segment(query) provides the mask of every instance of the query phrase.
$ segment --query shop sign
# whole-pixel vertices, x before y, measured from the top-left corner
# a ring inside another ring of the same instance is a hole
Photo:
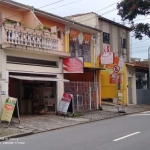
[[[14,110],[17,100],[16,98],[10,97],[6,100],[6,101],[4,106],[2,114],[1,121],[6,121],[10,122],[11,121]]]
[[[114,73],[110,74],[110,83],[120,83],[120,74],[117,74]]]
[[[63,114],[67,114],[68,109],[71,101],[72,100],[72,96],[69,94],[65,93],[64,92],[63,97],[60,103],[58,108],[58,112]]]
[[[66,73],[83,73],[83,57],[78,57],[76,58],[64,58],[63,61],[63,72]]]
[[[105,47],[102,54],[100,56],[100,60],[102,65],[111,64],[115,63],[114,62],[114,53],[109,51],[111,50],[110,49],[108,45],[106,46]]]
[[[104,65],[104,67],[103,68],[112,73],[114,72],[117,73],[121,73],[122,72],[124,68],[123,69],[124,63],[124,62],[122,58],[118,57],[114,57],[114,64],[108,64]]]

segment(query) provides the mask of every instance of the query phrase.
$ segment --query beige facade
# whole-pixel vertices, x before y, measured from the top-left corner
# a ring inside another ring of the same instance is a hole
[[[123,57],[124,62],[124,66],[125,66],[125,61],[126,62],[130,62],[130,28],[127,27],[123,25],[110,20],[100,16],[98,14],[91,12],[92,13],[80,14],[79,14],[67,17],[69,19],[80,22],[80,23],[94,27],[102,31],[99,35],[95,37],[95,41],[96,54],[95,56],[97,60],[100,60],[100,55],[103,51],[106,45],[107,46],[111,49],[109,50],[115,53],[113,54],[117,57]],[[116,83],[111,83],[110,80],[110,75],[109,71],[99,71],[99,77],[100,75],[99,81],[101,85],[101,97],[102,99],[106,99],[110,98],[115,100],[117,97],[117,87]],[[128,81],[127,69],[125,67],[122,73],[123,78],[122,83],[123,100],[125,105],[129,104],[128,101],[128,92],[127,94],[128,89],[127,85]],[[133,94],[133,102],[136,99],[135,94]],[[100,61],[97,61],[97,66],[101,67],[100,66]]]
[[[116,57],[121,55],[121,51],[122,49],[123,53],[122,56],[124,57],[124,61],[127,62],[131,61],[130,60],[130,28],[127,27],[115,22],[108,19],[102,17],[95,13],[90,12],[92,13],[82,14],[76,15],[68,17],[67,18],[72,20],[77,21],[83,24],[88,25],[92,27],[94,27],[101,30],[102,32],[101,34],[96,37],[96,42],[97,53],[102,52],[105,45],[109,45],[110,46],[110,50],[114,52]],[[103,42],[103,32],[110,34],[109,35],[109,40],[110,38],[109,44]],[[127,39],[126,40],[126,48],[121,48],[121,38]]]

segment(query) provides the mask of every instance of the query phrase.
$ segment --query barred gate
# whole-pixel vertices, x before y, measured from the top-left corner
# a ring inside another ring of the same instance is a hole
[[[75,114],[77,112],[82,112],[87,111],[94,110],[98,109],[99,99],[99,83],[97,82],[65,82],[64,85],[64,90],[65,92],[73,95],[74,101],[74,110]]]

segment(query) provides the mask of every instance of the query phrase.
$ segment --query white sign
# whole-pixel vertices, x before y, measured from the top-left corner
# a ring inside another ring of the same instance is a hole
[[[120,67],[116,65],[113,67],[113,69],[114,73],[118,73],[120,71]]]
[[[73,97],[69,94],[65,93],[64,92],[63,97],[60,103],[58,108],[58,112],[62,113],[63,114],[67,114],[68,109],[72,98]]]
[[[103,49],[103,54],[100,55],[100,60],[102,65],[111,64],[115,63],[114,62],[114,53],[112,52],[110,52],[109,46],[105,46],[104,51]]]

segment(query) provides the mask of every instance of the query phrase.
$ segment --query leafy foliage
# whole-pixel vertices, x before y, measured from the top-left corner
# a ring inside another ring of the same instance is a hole
[[[144,24],[145,23],[140,23],[134,24],[134,19],[138,16],[140,15],[145,16],[150,14],[150,0],[125,0],[121,1],[121,2],[117,4],[118,14],[118,16],[119,14],[124,22],[125,20],[129,21],[130,24],[131,22],[131,28],[134,33],[135,38],[137,38],[141,40],[143,37],[145,35],[149,37],[150,37],[150,32],[149,27],[150,27],[148,23]]]

